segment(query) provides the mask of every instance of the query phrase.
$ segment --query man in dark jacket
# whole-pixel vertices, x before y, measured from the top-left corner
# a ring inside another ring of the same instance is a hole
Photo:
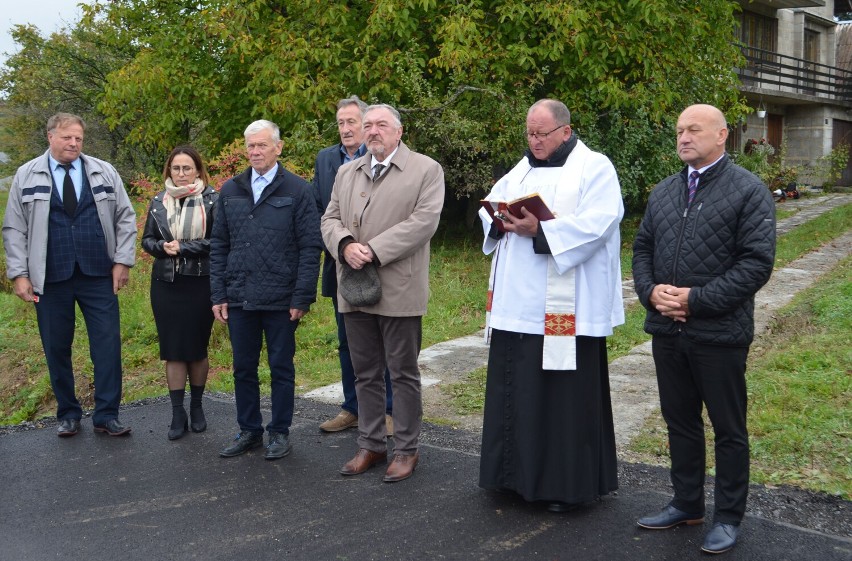
[[[366,147],[363,142],[363,114],[368,106],[356,96],[339,100],[337,107],[337,122],[340,139],[339,143],[321,150],[316,159],[313,182],[314,194],[317,198],[318,211],[321,217],[329,203],[337,171],[344,164],[359,158],[366,153]],[[320,424],[319,428],[325,432],[337,432],[358,426],[358,402],[355,387],[355,376],[343,317],[338,308],[337,293],[336,260],[326,247],[322,268],[322,280],[321,285],[322,295],[332,299],[338,331],[338,351],[341,370],[341,378],[344,400],[338,415]],[[393,435],[392,410],[392,392],[389,371],[386,370],[385,378],[386,394],[386,425],[388,437]]]
[[[222,187],[211,239],[211,295],[214,318],[228,325],[233,355],[235,394],[240,432],[232,443],[220,452],[221,457],[237,456],[262,445],[264,429],[260,409],[258,365],[264,335],[271,376],[271,419],[266,427],[269,437],[265,458],[271,461],[285,456],[292,450],[288,437],[294,409],[294,370],[295,332],[299,322],[316,298],[316,281],[319,271],[319,255],[322,247],[316,203],[309,184],[283,167],[277,160],[282,150],[279,128],[271,121],[259,120],[248,126],[244,134],[251,168],[229,180]]]
[[[714,430],[716,473],[713,525],[701,549],[709,553],[722,553],[735,545],[746,502],[749,479],[749,449],[746,422],[747,398],[745,373],[748,350],[754,335],[754,295],[771,277],[775,250],[775,208],[769,189],[754,175],[733,163],[725,153],[727,126],[723,113],[711,105],[693,105],[681,113],[677,125],[677,151],[687,168],[661,182],[652,192],[634,244],[633,270],[636,292],[647,311],[645,330],[653,336],[652,347],[656,368],[662,414],[668,427],[674,499],[660,512],[640,519],[638,525],[650,529],[666,529],[681,524],[702,524],[704,514],[705,444],[701,404],[705,405]]]

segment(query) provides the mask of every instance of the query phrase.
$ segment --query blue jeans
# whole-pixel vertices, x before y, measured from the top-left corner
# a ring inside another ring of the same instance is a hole
[[[69,280],[47,283],[35,306],[38,324],[53,391],[57,401],[57,419],[81,419],[82,409],[76,397],[71,353],[75,329],[75,302],[80,308],[85,321],[89,339],[90,355],[94,367],[95,407],[92,419],[94,424],[101,425],[112,419],[117,418],[122,388],[122,373],[119,305],[117,296],[113,292],[112,277],[99,277],[85,275],[77,268]]]
[[[339,358],[341,369],[341,379],[344,397],[344,401],[341,408],[358,417],[358,403],[355,386],[356,378],[351,358],[343,315],[338,310],[337,296],[331,296],[338,330],[339,352]],[[390,371],[386,368],[385,373],[386,401],[386,413],[390,415],[393,409],[393,399],[392,386],[390,378]]]
[[[290,320],[289,310],[273,311],[246,311],[239,307],[229,307],[228,325],[233,357],[235,396],[237,408],[237,421],[241,430],[262,434],[264,430],[260,404],[258,367],[264,335],[266,339],[268,361],[271,374],[271,399],[272,417],[266,427],[267,431],[288,434],[292,422],[294,406],[295,369],[293,359],[295,352],[295,332],[299,322]]]

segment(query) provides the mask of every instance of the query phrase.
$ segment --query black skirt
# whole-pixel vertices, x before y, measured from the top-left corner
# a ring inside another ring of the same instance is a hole
[[[606,353],[606,339],[602,337],[577,337],[577,371],[542,371],[543,336],[493,330],[488,361],[479,484],[481,488],[516,492],[528,501],[583,503],[617,490],[617,462]]]
[[[208,276],[188,276],[176,274],[174,283],[151,279],[150,298],[158,334],[161,360],[188,362],[202,360],[208,356],[208,346],[214,318],[212,313],[211,290]]]

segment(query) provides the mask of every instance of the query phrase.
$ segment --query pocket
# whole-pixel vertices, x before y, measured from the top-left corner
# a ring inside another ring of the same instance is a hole
[[[288,230],[291,224],[294,205],[294,199],[291,197],[275,197],[271,196],[266,199],[256,211],[257,212],[261,227],[276,230]]]

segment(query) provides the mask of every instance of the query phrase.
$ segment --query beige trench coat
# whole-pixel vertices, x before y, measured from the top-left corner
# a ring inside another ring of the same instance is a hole
[[[380,265],[378,269],[382,287],[382,299],[374,306],[354,307],[338,294],[339,311],[343,313],[357,311],[386,316],[421,316],[426,313],[429,294],[429,266],[430,240],[437,228],[443,204],[445,190],[443,169],[438,163],[428,157],[411,150],[402,141],[391,161],[390,167],[378,181],[373,184],[370,166],[371,157],[370,153],[341,167],[336,176],[330,202],[321,221],[322,236],[327,248],[339,248],[331,253],[339,260],[340,243],[348,238],[371,247]]]

